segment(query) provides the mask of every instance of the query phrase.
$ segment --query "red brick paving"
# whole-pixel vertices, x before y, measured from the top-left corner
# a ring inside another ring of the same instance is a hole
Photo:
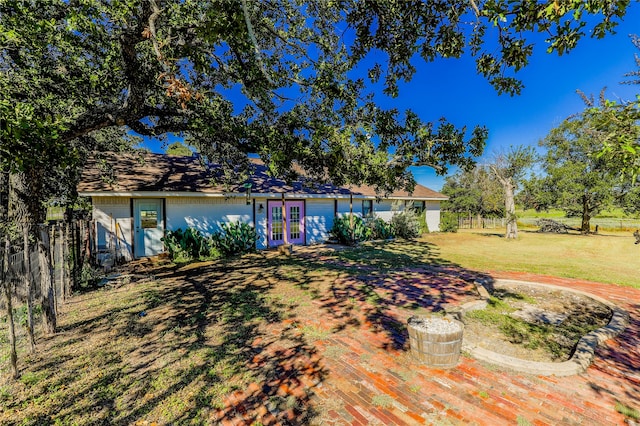
[[[514,424],[549,425],[606,425],[625,424],[625,418],[615,410],[616,402],[640,409],[640,290],[580,280],[521,273],[492,272],[493,277],[545,283],[582,290],[611,301],[630,312],[630,325],[623,334],[599,347],[593,364],[581,375],[569,377],[545,377],[512,372],[462,356],[458,367],[448,370],[432,369],[414,362],[408,352],[408,340],[401,326],[410,314],[400,307],[410,305],[437,309],[446,304],[459,304],[471,297],[473,277],[457,275],[453,270],[409,270],[396,281],[385,279],[362,279],[381,297],[376,305],[353,299],[358,297],[356,278],[337,279],[333,293],[321,296],[312,307],[318,313],[299,320],[299,328],[308,325],[334,331],[328,337],[312,343],[318,354],[307,358],[309,368],[296,367],[306,374],[295,379],[269,384],[278,388],[278,395],[292,395],[314,409],[311,423],[335,425],[363,425],[460,424],[491,425]],[[289,413],[263,413],[256,418],[264,424],[308,422],[291,409]],[[230,409],[240,411],[242,395],[233,395],[238,404]],[[244,396],[256,391],[257,387],[249,387]],[[238,424],[244,423],[238,413]]]
[[[607,342],[598,349],[593,365],[582,375],[570,377],[540,377],[504,371],[463,356],[458,367],[451,370],[437,370],[418,365],[410,359],[405,348],[394,348],[389,336],[363,326],[358,329],[346,329],[321,342],[324,348],[338,346],[351,351],[338,358],[325,357],[324,362],[329,374],[311,402],[321,406],[329,401],[343,404],[345,411],[332,410],[325,423],[338,424],[371,424],[377,419],[383,424],[430,424],[437,423],[489,425],[525,423],[544,425],[573,424],[608,425],[625,423],[624,417],[615,410],[616,401],[637,408],[640,400],[640,290],[578,280],[528,274],[495,272],[490,275],[495,277],[547,283],[586,291],[612,301],[631,313],[630,327],[618,338]],[[375,396],[388,395],[395,401],[391,406],[379,407],[374,406]],[[390,306],[388,316],[407,317]]]

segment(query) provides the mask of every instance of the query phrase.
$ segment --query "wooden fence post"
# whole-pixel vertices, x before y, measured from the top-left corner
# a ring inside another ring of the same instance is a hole
[[[70,239],[70,234],[69,223],[65,221],[63,228],[64,235],[63,238],[63,249],[62,253],[63,257],[63,262],[64,280],[63,282],[65,298],[68,298],[71,294],[71,282],[72,278],[71,261],[69,249]]]
[[[40,269],[41,295],[43,314],[43,323],[46,333],[51,334],[55,333],[57,326],[57,321],[55,303],[55,296],[52,278],[51,263],[49,257],[49,235],[47,225],[39,224],[39,237],[37,246]]]
[[[34,307],[35,279],[32,273],[31,260],[29,246],[30,223],[25,222],[23,226],[23,261],[24,281],[27,292],[27,332],[29,339],[30,348],[31,352],[34,352],[36,347],[35,334]]]
[[[5,301],[5,305],[7,313],[7,321],[9,329],[10,360],[12,375],[12,379],[18,379],[19,375],[17,364],[17,356],[16,343],[15,326],[13,314],[11,283],[8,279],[9,261],[10,250],[9,237],[5,235],[5,243],[3,259],[1,268],[2,278],[0,284],[2,284]]]

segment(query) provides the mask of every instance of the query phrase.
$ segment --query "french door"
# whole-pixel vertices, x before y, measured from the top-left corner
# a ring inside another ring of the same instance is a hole
[[[304,201],[285,201],[283,207],[283,201],[268,201],[268,224],[269,246],[274,247],[285,243],[290,244],[304,244]]]

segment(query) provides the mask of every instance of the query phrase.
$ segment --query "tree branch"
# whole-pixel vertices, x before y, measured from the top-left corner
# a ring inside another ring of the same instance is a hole
[[[268,82],[273,86],[275,85],[273,81],[268,74],[262,58],[261,54],[250,19],[249,14],[247,9],[246,0],[242,0],[241,3],[244,16],[249,36],[253,46],[255,55],[258,62],[260,66],[262,73]]]

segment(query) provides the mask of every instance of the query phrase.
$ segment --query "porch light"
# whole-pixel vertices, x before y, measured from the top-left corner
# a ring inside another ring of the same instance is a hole
[[[251,192],[252,184],[250,183],[246,183],[242,186],[245,188],[246,194],[246,204],[249,205],[251,204]]]
[[[258,209],[258,213],[263,213],[264,209],[264,207],[262,203],[260,203]]]

